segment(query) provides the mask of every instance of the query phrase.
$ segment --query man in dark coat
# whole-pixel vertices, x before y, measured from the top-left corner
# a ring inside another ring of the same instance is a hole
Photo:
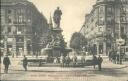
[[[9,66],[11,63],[9,58],[8,55],[6,55],[3,60],[3,63],[5,67],[4,72],[7,73],[8,73],[8,70]]]
[[[24,54],[23,65],[24,68],[26,72],[27,71],[27,67],[28,61],[27,63],[27,58]]]
[[[109,61],[111,61],[112,55],[113,54],[112,50],[110,50],[109,55]]]
[[[99,54],[98,61],[98,65],[99,71],[101,71],[101,67],[103,60],[101,56]]]

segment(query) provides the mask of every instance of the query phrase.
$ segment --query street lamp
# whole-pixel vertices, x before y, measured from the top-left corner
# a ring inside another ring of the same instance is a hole
[[[124,45],[125,44],[125,40],[121,38],[121,27],[124,22],[124,21],[121,19],[125,17],[126,19],[126,12],[123,10],[121,10],[125,7],[124,6],[122,2],[122,0],[119,0],[120,4],[119,6],[120,10],[120,16],[119,29],[119,39],[116,40],[116,41],[119,46],[119,60],[121,65],[121,53],[120,55],[121,51],[121,45]],[[124,16],[124,14],[125,14],[125,15]]]

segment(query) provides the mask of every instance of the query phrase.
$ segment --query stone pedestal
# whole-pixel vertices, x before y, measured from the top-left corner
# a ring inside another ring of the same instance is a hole
[[[66,56],[69,51],[69,50],[66,49],[66,47],[63,37],[61,33],[62,32],[61,28],[57,27],[59,28],[53,28],[52,31],[52,40],[47,46],[45,50],[46,51],[47,51],[48,58],[48,62],[51,62],[49,63],[53,62],[54,58],[57,58],[55,57],[59,58],[61,55]]]
[[[50,19],[51,23],[50,24],[51,27],[52,25],[51,30],[52,35],[51,33],[52,41],[49,43],[48,44],[46,47],[45,51],[47,51],[48,55],[48,60],[49,62],[53,62],[54,58],[59,57],[62,55],[65,56],[63,55],[67,53],[65,52],[67,52],[65,48],[66,48],[66,44],[63,37],[62,32],[63,31],[60,26],[60,20],[58,20],[59,19],[55,17],[59,14],[53,13],[57,15],[53,17],[54,19],[55,24],[54,22],[55,26],[53,28],[52,23],[52,19]],[[57,20],[58,22],[56,22],[56,18]]]
[[[61,51],[58,49],[53,49],[52,52],[52,56],[55,57],[60,57],[61,55]]]

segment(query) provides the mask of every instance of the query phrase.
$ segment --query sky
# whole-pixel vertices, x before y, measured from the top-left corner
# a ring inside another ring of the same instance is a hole
[[[53,14],[56,8],[57,7],[59,6],[62,11],[63,15],[62,13],[61,20],[61,28],[63,29],[63,33],[62,33],[64,36],[66,42],[69,42],[71,37],[74,32],[76,32],[80,31],[81,28],[85,20],[85,14],[91,13],[89,12],[92,10],[92,6],[96,3],[96,0],[29,0],[30,2],[34,2],[33,3],[42,14],[47,18],[47,19],[49,23],[50,14],[53,18]]]

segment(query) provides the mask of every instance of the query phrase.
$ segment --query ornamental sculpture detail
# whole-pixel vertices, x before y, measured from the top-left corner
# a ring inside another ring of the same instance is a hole
[[[54,19],[55,27],[60,27],[60,23],[62,12],[59,8],[58,6],[57,8],[54,12],[53,21]]]

